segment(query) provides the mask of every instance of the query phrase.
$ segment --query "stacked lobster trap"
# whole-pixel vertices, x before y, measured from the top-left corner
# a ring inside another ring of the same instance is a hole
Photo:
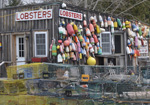
[[[56,97],[60,98],[69,99],[91,99],[95,101],[97,100],[104,99],[133,99],[131,100],[140,99],[147,99],[150,97],[149,92],[150,88],[148,82],[144,82],[149,80],[149,72],[150,68],[148,67],[141,68],[141,75],[139,74],[124,72],[124,68],[120,66],[99,66],[77,65],[79,66],[67,64],[44,63],[30,63],[32,64],[28,64],[20,66],[9,66],[7,69],[7,74],[8,78],[6,79],[1,79],[0,82],[0,94],[3,95],[24,95],[45,96]],[[131,70],[131,67],[128,67],[129,71]],[[141,78],[138,77],[141,76]],[[141,84],[138,83],[141,82]]]

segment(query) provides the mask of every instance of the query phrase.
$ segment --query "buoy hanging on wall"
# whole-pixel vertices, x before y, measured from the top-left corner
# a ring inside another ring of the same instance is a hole
[[[94,58],[90,56],[87,60],[87,64],[90,65],[96,65],[96,61],[95,58]]]

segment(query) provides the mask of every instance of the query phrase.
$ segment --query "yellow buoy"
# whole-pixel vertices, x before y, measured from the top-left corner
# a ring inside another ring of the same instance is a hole
[[[96,65],[96,61],[95,58],[91,57],[90,56],[87,60],[87,64],[90,65]]]
[[[60,47],[61,46],[57,45],[57,49],[60,49]]]

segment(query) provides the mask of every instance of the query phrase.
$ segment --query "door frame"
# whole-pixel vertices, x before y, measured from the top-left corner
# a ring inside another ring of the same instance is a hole
[[[16,36],[23,36],[25,38],[25,36],[26,35],[25,32],[19,33],[20,32],[16,33],[13,33],[11,37],[11,54],[12,56],[11,57],[13,65],[17,65],[17,63],[16,56],[17,54],[16,49],[17,51],[16,47],[17,43],[16,42]],[[25,54],[27,54],[26,47],[26,39],[25,39],[24,40],[24,53],[25,61],[26,63],[26,59],[27,55]]]

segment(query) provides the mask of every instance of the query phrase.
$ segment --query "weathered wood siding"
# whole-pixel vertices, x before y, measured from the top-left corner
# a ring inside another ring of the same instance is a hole
[[[59,36],[58,32],[59,22],[63,18],[67,25],[67,23],[72,21],[76,23],[77,25],[80,24],[83,26],[83,22],[59,17],[59,8],[61,8],[61,5],[59,4],[38,4],[36,5],[32,5],[16,7],[0,9],[0,34],[1,32],[0,40],[2,43],[2,49],[0,52],[0,62],[5,61],[12,61],[11,56],[11,36],[12,34],[21,32],[25,34],[24,35],[29,37],[29,38],[26,42],[26,53],[27,57],[26,58],[26,62],[31,62],[31,58],[34,57],[33,51],[35,50],[33,48],[34,44],[33,42],[34,38],[34,34],[33,36],[34,31],[48,31],[48,46],[50,46],[53,36],[54,34],[54,37],[56,40],[57,43]],[[40,8],[45,9],[53,9],[53,18],[51,19],[43,20],[39,20],[21,21],[15,21],[15,13],[17,12],[30,11],[35,10],[39,10]],[[65,8],[72,11],[79,12],[85,14],[86,14],[86,20],[88,25],[89,23],[89,18],[92,16],[96,15],[97,17],[97,24],[100,25],[99,19],[98,18],[99,14],[98,12],[85,10],[81,8],[67,5],[67,8]],[[56,58],[52,58],[54,59],[49,59],[50,62],[56,61]],[[4,73],[4,76],[7,74],[3,72],[6,71],[1,67],[3,71],[0,70],[0,71]],[[80,62],[83,63],[84,63],[84,61]],[[106,13],[105,16],[107,16]],[[103,15],[105,14],[100,14]],[[49,58],[49,53],[48,56]]]

